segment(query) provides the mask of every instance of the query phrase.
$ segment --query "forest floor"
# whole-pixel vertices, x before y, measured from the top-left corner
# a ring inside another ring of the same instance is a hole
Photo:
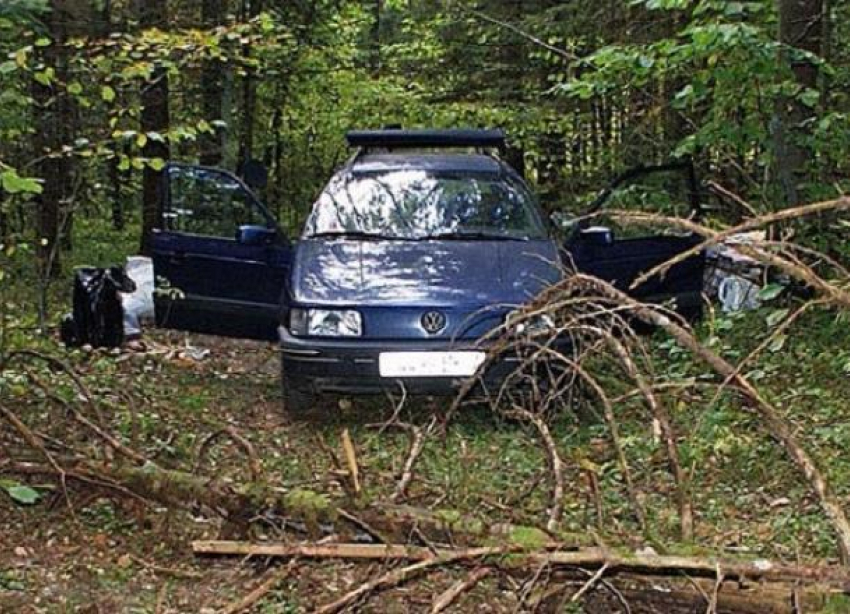
[[[411,442],[405,432],[373,428],[394,412],[390,399],[330,402],[313,420],[295,422],[281,412],[277,351],[268,344],[151,331],[151,351],[144,353],[73,352],[65,355],[100,397],[103,416],[111,429],[164,467],[192,469],[202,440],[225,426],[235,427],[256,449],[266,481],[281,488],[304,488],[341,497],[345,478],[332,457],[343,458],[341,434],[347,428],[356,449],[364,503],[385,500],[393,493]],[[696,532],[693,544],[679,544],[673,490],[662,449],[651,440],[646,412],[637,405],[621,404],[623,439],[648,516],[648,532],[639,532],[623,489],[603,423],[572,414],[556,419],[553,430],[567,462],[563,532],[589,542],[651,547],[660,552],[733,554],[737,556],[768,556],[792,562],[833,560],[832,535],[804,484],[781,452],[755,428],[751,415],[721,404],[706,413],[704,401],[681,394],[672,408],[683,433],[682,452],[693,478]],[[223,527],[209,514],[160,508],[71,486],[67,498],[56,488],[30,481],[44,496],[34,505],[17,505],[0,490],[0,612],[217,612],[261,583],[281,560],[193,557],[191,540],[218,538]],[[544,526],[550,490],[545,453],[530,428],[494,416],[487,407],[470,405],[427,442],[405,503],[473,515],[487,523],[505,522]],[[761,365],[763,383],[777,382],[776,390],[810,427],[810,443],[849,502],[847,445],[850,441],[850,425],[845,416],[847,386],[842,356],[817,354],[810,335],[805,345],[789,341],[782,354]],[[298,560],[290,572],[252,611],[259,612],[310,612],[387,569],[385,564]],[[434,597],[469,572],[445,567],[418,580],[378,594],[361,604],[363,611],[388,612],[429,611]],[[528,579],[497,574],[483,580],[461,598],[454,611],[506,612],[519,610]],[[68,431],[61,415],[37,395],[11,387],[12,408],[73,449],[90,450],[100,445],[87,436]],[[246,457],[232,441],[224,440],[212,447],[198,472],[237,483],[248,478]],[[403,409],[403,420],[422,425],[448,402],[410,399]],[[591,591],[584,599],[585,612],[624,612],[610,591]],[[678,377],[702,377],[661,340],[657,350],[670,355],[665,368]],[[254,525],[254,540],[281,536],[272,519]],[[643,603],[638,597],[631,612],[681,611]],[[694,606],[681,612],[705,611],[705,603],[696,591]],[[564,588],[575,591],[585,581],[575,577]],[[825,336],[844,334],[840,322]],[[803,362],[799,352],[815,352]]]

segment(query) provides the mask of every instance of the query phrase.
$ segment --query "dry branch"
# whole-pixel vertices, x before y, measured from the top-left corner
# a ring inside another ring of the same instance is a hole
[[[565,283],[582,284],[620,305],[628,305],[637,317],[666,331],[682,346],[713,369],[721,377],[728,378],[758,412],[768,433],[781,444],[808,481],[822,508],[837,534],[839,549],[843,562],[850,560],[850,523],[839,502],[832,494],[825,475],[797,439],[794,428],[783,418],[775,407],[762,397],[756,388],[738,372],[733,365],[701,344],[693,334],[658,310],[635,300],[601,280],[583,275],[576,275]]]
[[[284,569],[272,569],[267,572],[264,580],[254,589],[242,598],[234,602],[222,609],[220,614],[237,614],[248,611],[253,606],[262,600],[267,594],[273,590],[284,580],[291,574],[298,559],[293,559]]]
[[[314,614],[331,614],[338,612],[375,591],[397,586],[431,569],[461,562],[466,562],[504,553],[506,549],[498,548],[478,548],[461,551],[448,551],[410,565],[390,571],[360,586],[336,600],[317,609]]]
[[[238,446],[242,449],[247,458],[252,481],[257,482],[261,480],[262,476],[262,466],[254,448],[250,441],[246,438],[232,425],[229,425],[216,431],[204,439],[199,446],[195,464],[194,473],[199,473],[201,468],[205,461],[208,452],[214,442],[218,439],[226,435]]]
[[[411,436],[411,443],[401,476],[398,481],[396,488],[390,500],[396,502],[406,499],[408,488],[413,479],[415,466],[424,448],[426,438],[431,435],[437,423],[437,417],[433,416],[430,422],[424,429],[416,425],[398,422],[389,423],[385,426],[392,426],[409,432]]]
[[[550,533],[556,532],[563,512],[564,486],[564,464],[557,449],[557,445],[546,422],[539,415],[515,405],[512,413],[523,420],[531,423],[537,431],[546,449],[552,474],[552,480],[553,484],[547,529]]]
[[[433,603],[430,614],[438,614],[448,609],[465,593],[469,591],[484,579],[493,573],[493,569],[489,567],[479,567],[471,572],[468,577],[455,583],[445,591],[436,597]]]
[[[716,579],[719,571],[725,579],[821,585],[843,589],[850,586],[850,571],[843,567],[789,565],[764,559],[745,560],[653,554],[642,551],[619,551],[607,548],[593,547],[573,550],[529,551],[515,546],[429,549],[431,548],[402,545],[368,545],[352,543],[324,544],[287,544],[226,541],[196,541],[191,544],[196,555],[218,555],[318,559],[369,560],[407,560],[439,564],[490,558],[492,563],[504,567],[536,568],[544,564],[558,567],[598,569],[605,566],[612,571],[627,571],[634,574],[657,575],[684,573],[692,576]]]

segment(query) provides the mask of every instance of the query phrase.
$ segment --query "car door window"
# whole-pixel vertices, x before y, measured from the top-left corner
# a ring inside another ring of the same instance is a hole
[[[609,211],[650,214],[666,217],[674,217],[686,219],[693,218],[697,213],[694,207],[693,188],[685,168],[673,168],[641,174],[615,187],[598,210],[601,215],[595,218],[592,223],[610,228],[618,239],[637,238],[650,236],[686,234],[682,229],[661,222],[648,220],[643,222],[619,220],[604,214]]]
[[[176,232],[204,236],[234,239],[240,226],[250,225],[265,226],[271,225],[254,196],[237,180],[226,172],[193,167],[173,166],[168,168],[168,197],[163,215],[164,229]]]

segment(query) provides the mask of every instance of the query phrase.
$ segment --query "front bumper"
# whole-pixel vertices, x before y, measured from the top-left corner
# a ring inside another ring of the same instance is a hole
[[[473,340],[418,340],[393,341],[354,339],[324,339],[293,337],[286,328],[281,326],[278,330],[283,369],[291,382],[317,393],[336,393],[367,394],[401,390],[402,386],[406,392],[414,394],[450,395],[457,392],[468,378],[445,377],[387,378],[380,376],[378,362],[380,352],[399,351],[436,351],[485,350]],[[505,356],[488,367],[484,377],[485,385],[497,385],[518,366],[520,358]]]

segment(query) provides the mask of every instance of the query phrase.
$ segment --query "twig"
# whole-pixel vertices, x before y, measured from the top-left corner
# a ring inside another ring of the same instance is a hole
[[[721,571],[719,563],[716,568],[716,579],[713,591],[707,607],[706,614],[716,614],[719,592],[724,579],[723,573]]]
[[[46,448],[40,438],[13,412],[0,404],[0,412],[6,419],[18,432],[26,443],[39,452],[47,461],[59,477],[64,498],[67,506],[72,516],[75,517],[74,511],[69,498],[67,490],[67,472],[59,464]]]
[[[806,478],[817,497],[821,507],[837,534],[839,551],[844,562],[850,561],[850,524],[841,504],[833,495],[825,474],[799,442],[794,429],[771,403],[767,401],[749,381],[736,371],[733,365],[701,344],[690,332],[656,309],[636,301],[606,282],[589,276],[577,274],[565,283],[584,284],[619,304],[630,305],[641,320],[664,329],[680,345],[708,365],[721,377],[732,377],[732,383],[758,412],[768,433],[782,444],[785,450]]]
[[[337,508],[336,512],[341,517],[347,520],[361,529],[378,541],[385,544],[390,541],[379,531],[362,519],[342,508]]]
[[[463,580],[458,581],[441,594],[437,596],[433,603],[430,614],[438,614],[444,611],[450,607],[465,593],[469,591],[484,579],[493,573],[492,567],[479,567],[474,570]]]
[[[434,568],[448,565],[463,561],[476,560],[484,557],[505,553],[503,548],[480,548],[466,551],[438,556],[390,571],[372,580],[361,585],[338,599],[315,610],[315,614],[331,614],[338,612],[375,591],[393,587],[408,581],[414,577]]]
[[[425,429],[415,425],[409,425],[397,422],[393,425],[398,428],[408,429],[412,436],[411,446],[400,478],[391,499],[392,502],[397,502],[406,498],[407,494],[407,490],[413,478],[415,465],[424,447],[426,438],[432,433],[437,423],[437,417],[433,416],[431,420]]]
[[[193,472],[197,476],[208,452],[214,441],[225,435],[226,435],[242,449],[248,459],[248,464],[252,481],[257,482],[262,480],[262,467],[253,445],[231,425],[229,425],[211,434],[202,441],[199,447]]]
[[[556,443],[546,422],[538,415],[519,406],[514,406],[512,413],[533,425],[537,431],[547,451],[552,475],[552,489],[551,502],[547,524],[547,530],[552,533],[556,532],[560,522],[563,510],[564,488],[563,462],[557,449]]]
[[[355,449],[348,428],[344,428],[341,435],[343,449],[354,494],[359,495],[361,488],[359,477],[359,468]]]
[[[28,378],[32,383],[42,391],[45,396],[68,411],[75,420],[92,432],[114,450],[129,459],[139,464],[151,463],[151,461],[141,454],[125,445],[112,435],[86,417],[76,408],[74,404],[66,400],[49,390],[47,386],[33,373],[29,370],[25,370]]]
[[[541,47],[569,61],[583,61],[582,58],[563,49],[549,44],[512,24],[497,19],[478,11],[466,9],[465,12],[479,19],[508,30],[536,45]]]
[[[606,562],[599,569],[570,599],[570,603],[575,603],[589,590],[594,587],[596,583],[600,580],[608,569],[610,565]]]
[[[130,559],[145,568],[156,574],[169,576],[184,579],[199,579],[203,577],[203,574],[196,572],[174,568],[160,566],[149,562],[135,555],[130,555]]]
[[[284,569],[272,569],[267,572],[265,579],[253,590],[242,598],[225,607],[221,610],[220,614],[237,614],[248,610],[263,599],[270,592],[291,574],[298,559],[293,559]]]

